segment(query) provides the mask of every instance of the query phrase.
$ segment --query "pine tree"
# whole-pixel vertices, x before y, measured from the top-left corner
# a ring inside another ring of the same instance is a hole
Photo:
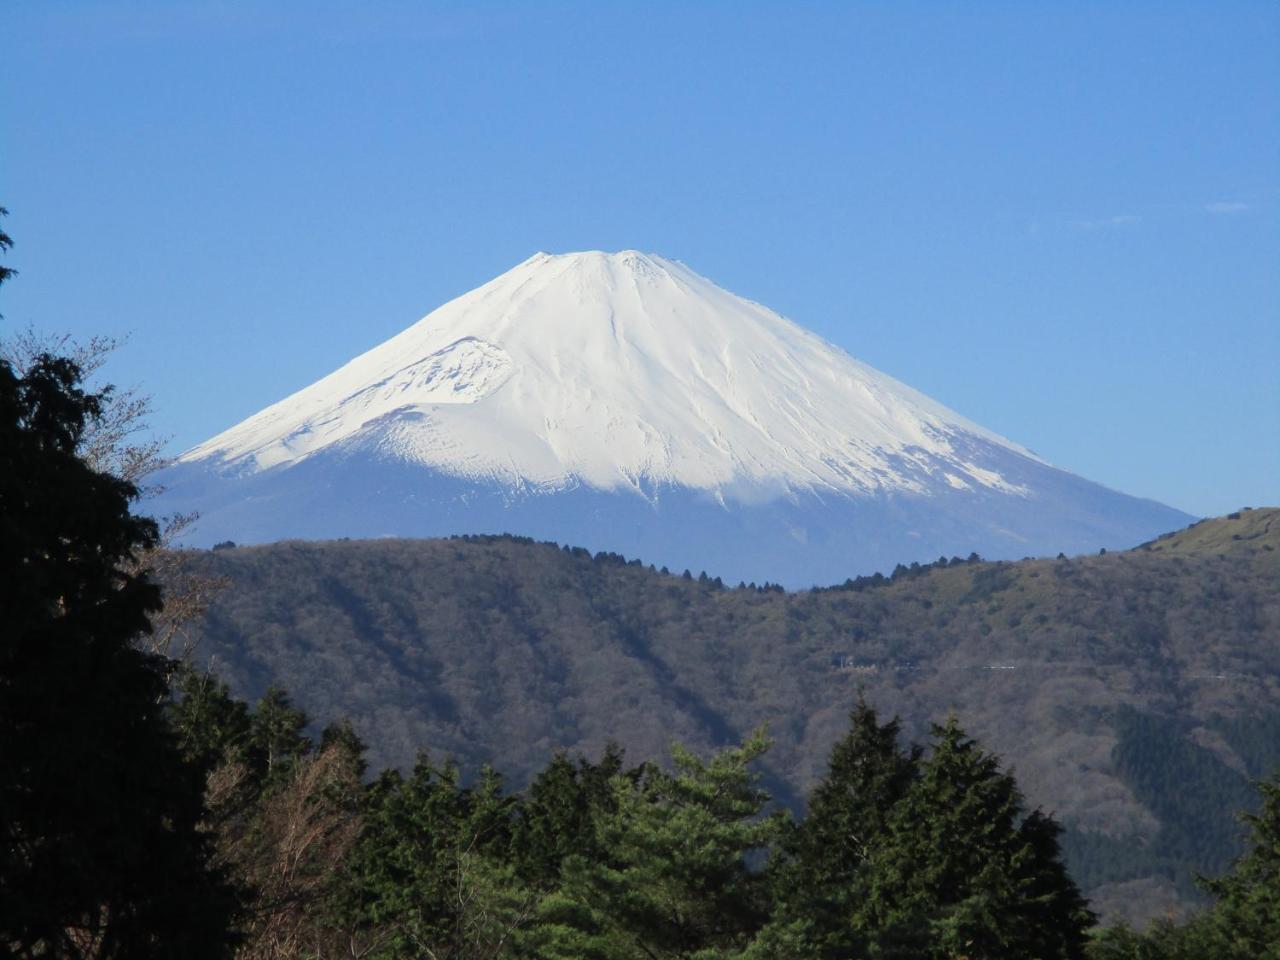
[[[767,741],[759,731],[739,747],[721,752],[705,763],[679,745],[673,747],[674,773],[649,768],[639,782],[620,775],[613,779],[613,807],[596,817],[597,845],[605,859],[576,856],[565,860],[563,889],[543,902],[534,946],[540,957],[691,958],[706,960],[741,956],[769,915],[764,878],[751,866],[751,857],[767,849],[778,833],[780,817],[761,815],[768,799],[750,766],[767,748]]]
[[[780,923],[801,925],[809,942],[824,955],[843,956],[859,947],[860,935],[853,918],[868,893],[870,860],[887,837],[890,818],[918,776],[920,749],[914,746],[905,751],[898,745],[899,723],[896,719],[880,725],[874,710],[861,700],[850,716],[850,731],[832,748],[827,775],[810,796],[806,816],[785,841],[786,858],[775,868],[775,886],[780,904]]]
[[[287,693],[281,688],[273,685],[267,689],[252,712],[250,732],[250,745],[256,770],[268,786],[282,782],[288,777],[294,764],[311,750],[311,741],[303,733],[309,723],[305,713],[293,706]]]
[[[868,897],[856,910],[854,924],[867,932],[868,955],[885,957],[1041,960],[1083,957],[1085,934],[1093,919],[1059,857],[1057,824],[1036,810],[1028,815],[1013,777],[1000,771],[997,758],[982,751],[952,717],[944,726],[935,726],[933,749],[918,778],[890,816],[888,835],[872,858]]]
[[[534,897],[517,878],[509,862],[513,800],[503,792],[501,777],[488,769],[473,787],[461,788],[457,769],[452,764],[436,768],[424,754],[407,780],[395,771],[384,774],[374,786],[366,807],[364,831],[351,858],[351,880],[345,913],[348,921],[361,925],[385,942],[387,956],[454,958],[495,956],[532,914]]]
[[[594,858],[602,853],[596,846],[593,816],[609,807],[613,794],[609,782],[623,771],[623,753],[616,744],[609,744],[597,764],[581,756],[576,763],[563,753],[557,753],[545,769],[536,776],[520,800],[513,830],[512,854],[521,875],[530,882],[548,890],[559,882],[563,861],[572,854]]]

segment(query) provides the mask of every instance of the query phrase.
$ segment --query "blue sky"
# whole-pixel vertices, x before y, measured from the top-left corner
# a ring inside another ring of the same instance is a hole
[[[0,193],[20,275],[0,295],[5,326],[132,336],[106,373],[154,394],[157,428],[180,450],[244,418],[537,251],[637,248],[677,258],[731,290],[773,307],[890,374],[1083,476],[1202,515],[1280,500],[1280,5],[1259,2],[702,4],[134,3],[7,2],[0,16]]]

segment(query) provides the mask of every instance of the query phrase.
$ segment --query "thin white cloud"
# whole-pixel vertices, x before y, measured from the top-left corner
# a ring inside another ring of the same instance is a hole
[[[1205,211],[1214,214],[1232,214],[1244,212],[1250,209],[1249,204],[1237,201],[1219,201],[1206,204],[1204,207]]]
[[[1083,230],[1093,230],[1126,226],[1138,223],[1142,219],[1139,215],[1123,214],[1105,218],[1092,220],[1080,220],[1070,221],[1069,225],[1076,229]]]

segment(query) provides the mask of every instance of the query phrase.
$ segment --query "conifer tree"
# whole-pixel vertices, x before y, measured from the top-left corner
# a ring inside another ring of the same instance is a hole
[[[348,920],[372,930],[385,944],[385,956],[456,958],[495,956],[533,912],[533,897],[518,880],[508,861],[514,799],[504,794],[500,776],[488,769],[474,786],[463,788],[454,765],[434,766],[424,754],[407,779],[392,770],[376,781],[366,807],[364,832],[351,858],[351,883],[345,912]]]
[[[1252,827],[1252,845],[1227,876],[1201,882],[1216,899],[1207,911],[1181,924],[1160,920],[1142,934],[1121,925],[1101,932],[1089,949],[1092,960],[1280,960],[1280,774],[1257,785],[1263,803],[1256,814],[1244,814],[1242,819]]]
[[[1242,816],[1252,831],[1252,845],[1228,876],[1205,883],[1206,887],[1217,899],[1209,924],[1212,936],[1220,946],[1222,956],[1229,959],[1258,958],[1262,960],[1280,960],[1280,773],[1270,780],[1257,785],[1262,801],[1260,812]]]
[[[563,861],[571,855],[593,857],[603,854],[597,849],[593,817],[609,807],[613,794],[609,782],[623,771],[623,753],[616,744],[609,744],[598,763],[581,756],[576,763],[562,752],[556,754],[546,768],[537,775],[521,797],[513,829],[512,855],[520,873],[527,881],[549,889],[559,881]]]
[[[674,773],[649,768],[639,782],[619,775],[613,779],[614,803],[596,819],[597,844],[605,859],[574,856],[565,861],[563,890],[543,902],[535,949],[540,956],[572,958],[695,958],[707,960],[742,956],[769,914],[763,877],[750,865],[751,856],[767,849],[779,831],[780,817],[762,815],[768,799],[750,766],[769,745],[760,731],[739,747],[724,751],[705,762],[680,746],[673,747]]]
[[[170,721],[185,756],[208,771],[229,760],[247,761],[251,743],[251,715],[246,703],[233,697],[227,684],[210,673],[196,671],[184,666],[175,673],[172,684],[174,697],[170,705]]]
[[[322,752],[331,748],[337,749],[350,763],[357,778],[363,778],[367,769],[367,762],[364,756],[367,746],[357,733],[349,720],[345,719],[326,725],[321,734],[320,748]]]
[[[0,953],[7,956],[216,957],[226,953],[235,892],[211,863],[212,843],[203,830],[203,770],[185,760],[164,716],[169,661],[136,647],[160,607],[160,590],[134,564],[139,551],[156,543],[155,523],[130,514],[134,485],[88,467],[75,452],[88,425],[102,408],[102,396],[84,392],[78,367],[67,359],[43,355],[21,376],[0,360],[0,579],[4,622],[0,637]]]
[[[273,685],[267,689],[253,710],[251,722],[250,744],[255,755],[254,759],[268,785],[281,782],[288,776],[294,763],[309,752],[312,745],[304,733],[308,723],[307,714],[293,706],[287,693],[281,688]]]
[[[966,736],[953,716],[944,726],[935,726],[932,752],[921,768],[921,774],[890,816],[887,836],[872,858],[868,898],[856,909],[854,923],[867,933],[867,953],[872,956],[914,958],[971,958],[975,960],[1041,960],[1083,957],[1085,932],[1094,920],[1059,858],[1057,824],[1037,810],[1027,815],[1013,777],[1000,771],[998,761]]]
[[[879,724],[875,711],[861,700],[850,717],[850,731],[832,748],[827,775],[810,796],[807,814],[785,842],[786,858],[774,870],[781,923],[799,925],[812,947],[823,955],[844,956],[858,947],[861,933],[853,919],[869,892],[871,859],[888,835],[888,826],[897,804],[905,797],[918,775],[920,749],[914,746],[905,751],[898,745],[899,721]]]

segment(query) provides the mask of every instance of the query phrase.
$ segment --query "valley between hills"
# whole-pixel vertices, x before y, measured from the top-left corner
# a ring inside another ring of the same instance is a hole
[[[702,751],[739,740],[763,723],[774,741],[765,763],[773,796],[799,809],[860,696],[885,715],[900,714],[906,735],[918,741],[951,712],[1014,772],[1030,803],[1051,813],[1067,828],[1062,842],[1074,876],[1103,918],[1145,922],[1198,903],[1193,874],[1221,872],[1241,847],[1233,812],[1254,802],[1249,782],[1280,764],[1280,509],[1267,507],[1208,520],[1121,553],[1002,562],[957,557],[819,589],[788,592],[774,585],[722,584],[712,571],[659,571],[635,559],[506,536],[301,542],[183,552],[183,571],[225,581],[193,635],[196,665],[209,667],[247,699],[279,684],[319,724],[346,717],[368,744],[371,769],[411,764],[418,751],[456,758],[471,777],[491,763],[517,788],[558,750],[596,755],[612,740],[637,758],[664,757],[672,740]]]

